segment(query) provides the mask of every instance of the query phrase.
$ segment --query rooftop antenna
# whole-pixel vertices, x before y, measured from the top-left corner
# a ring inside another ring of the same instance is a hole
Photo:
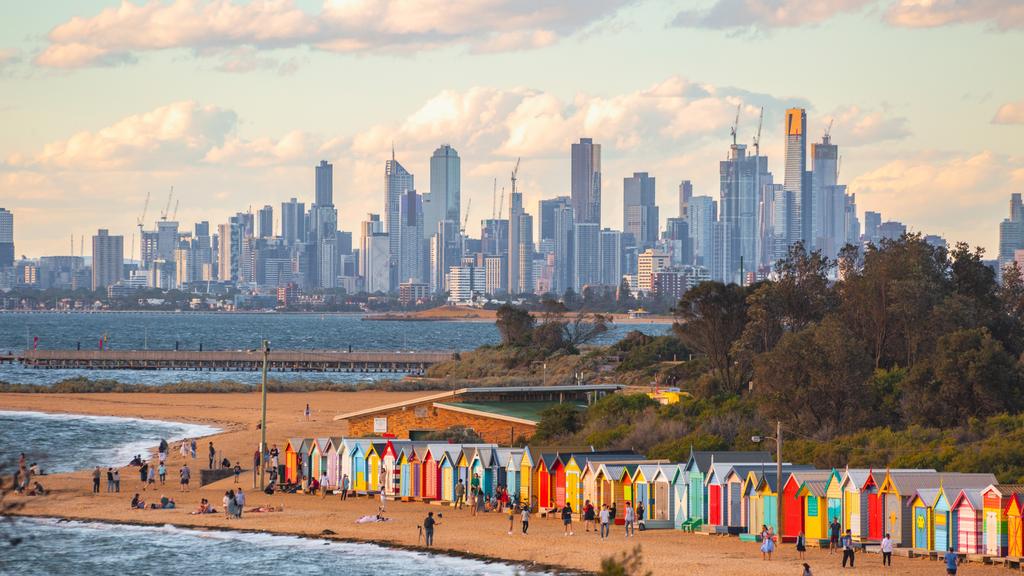
[[[730,131],[731,136],[733,141],[733,146],[737,145],[737,135],[739,115],[740,115],[741,104],[737,104],[737,108],[734,123]]]
[[[758,127],[756,135],[753,141],[753,145],[755,152],[755,156],[760,156],[759,151],[759,145],[761,137],[761,133],[763,122],[763,105],[760,110]],[[735,141],[735,134],[734,139]]]

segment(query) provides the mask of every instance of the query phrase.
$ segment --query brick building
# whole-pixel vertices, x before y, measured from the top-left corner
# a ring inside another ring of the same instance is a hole
[[[468,388],[433,394],[400,402],[336,416],[334,420],[348,421],[348,435],[359,437],[372,436],[384,436],[417,440],[429,433],[445,430],[454,426],[461,426],[474,430],[485,442],[509,444],[521,436],[529,439],[534,434],[542,411],[557,404],[566,403],[584,407],[609,394],[615,393],[622,386],[614,385],[593,385],[589,386],[505,387]]]

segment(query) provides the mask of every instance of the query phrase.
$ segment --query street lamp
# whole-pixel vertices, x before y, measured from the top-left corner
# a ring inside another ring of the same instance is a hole
[[[263,340],[262,345],[263,361],[262,359],[261,421],[261,442],[259,447],[260,461],[260,490],[265,489],[266,457],[266,424],[267,402],[267,377],[270,348],[270,340]]]
[[[778,530],[781,544],[783,533],[783,512],[784,504],[782,480],[782,460],[781,453],[782,445],[781,422],[777,422],[776,437],[767,437],[755,435],[750,438],[753,443],[758,444],[766,440],[775,440],[776,444],[777,475],[776,486],[776,490],[777,506],[776,506]]]

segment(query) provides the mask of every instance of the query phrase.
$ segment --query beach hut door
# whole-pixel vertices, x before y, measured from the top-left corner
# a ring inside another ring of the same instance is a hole
[[[928,549],[927,536],[927,511],[922,508],[914,508],[914,524],[915,534],[914,547],[917,548]]]
[[[985,528],[984,532],[986,541],[986,553],[992,555],[999,555],[999,526],[997,513],[994,511],[986,511]]]

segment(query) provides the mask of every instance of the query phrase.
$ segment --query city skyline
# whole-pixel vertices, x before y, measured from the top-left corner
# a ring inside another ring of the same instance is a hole
[[[908,2],[856,2],[807,14],[772,16],[755,11],[726,18],[713,1],[666,7],[651,3],[572,5],[553,14],[523,16],[514,4],[500,4],[508,23],[489,31],[462,22],[434,28],[437,39],[420,45],[391,34],[391,47],[363,38],[342,50],[343,39],[359,35],[331,28],[331,41],[302,27],[344,17],[309,2],[226,3],[240,19],[261,8],[278,40],[257,38],[248,28],[216,44],[202,2],[166,2],[144,5],[87,2],[22,7],[0,27],[0,117],[8,128],[0,143],[0,205],[14,212],[17,257],[67,254],[68,236],[91,236],[99,227],[124,236],[127,249],[147,192],[152,194],[151,216],[172,184],[180,204],[178,221],[222,223],[235,213],[269,204],[280,227],[279,205],[293,197],[312,204],[309,167],[324,159],[334,164],[334,200],[339,228],[357,233],[367,213],[383,213],[380,169],[393,144],[406,169],[427,183],[431,152],[446,143],[458,151],[462,161],[461,207],[472,198],[471,223],[491,216],[493,179],[506,187],[516,157],[523,156],[519,187],[523,205],[531,214],[541,199],[571,195],[568,144],[589,137],[601,145],[601,227],[623,228],[622,180],[639,171],[658,179],[659,229],[675,215],[677,183],[692,180],[694,196],[718,197],[718,163],[728,157],[729,131],[739,103],[738,142],[751,145],[762,105],[765,112],[762,148],[778,183],[784,179],[783,114],[788,107],[807,107],[807,143],[818,142],[828,126],[842,158],[840,179],[857,198],[858,210],[879,212],[916,230],[984,246],[994,259],[1007,195],[1024,188],[1024,159],[1013,150],[1024,128],[1024,80],[993,65],[989,54],[1008,53],[1021,36],[1021,17],[972,1],[960,12]],[[874,39],[838,65],[809,50],[796,67],[782,56],[797,43],[840,41],[867,34]],[[143,30],[171,7],[182,22],[197,23],[194,31],[156,44],[123,32],[133,27]],[[80,27],[89,24],[108,32],[88,56]],[[964,71],[952,88],[944,71],[954,68]],[[292,29],[286,29],[275,9],[294,15]],[[580,67],[577,75],[554,72],[571,61]],[[453,73],[433,77],[426,72],[443,64]],[[721,54],[727,65],[691,54]],[[888,52],[901,54],[898,64],[877,56]],[[899,72],[909,66],[922,73],[910,78]],[[73,105],[58,96],[75,92]],[[467,3],[467,21],[477,5]]]

